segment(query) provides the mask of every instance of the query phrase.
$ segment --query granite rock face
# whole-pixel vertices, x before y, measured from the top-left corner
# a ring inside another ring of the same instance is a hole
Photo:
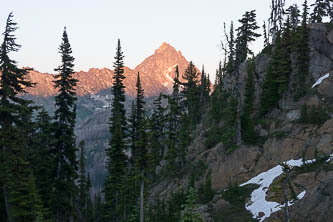
[[[282,98],[277,108],[266,116],[269,120],[266,126],[259,124],[256,128],[265,139],[263,145],[257,146],[250,146],[242,145],[232,153],[226,154],[224,145],[220,143],[208,150],[204,146],[205,137],[203,136],[205,131],[202,126],[198,126],[193,143],[188,149],[187,161],[191,162],[192,166],[203,162],[205,171],[195,184],[201,184],[207,176],[211,177],[213,190],[221,193],[228,185],[230,181],[240,184],[286,160],[303,158],[314,159],[316,151],[320,154],[333,154],[333,31],[329,31],[325,25],[319,24],[310,24],[310,74],[307,80],[308,92],[305,97],[296,102],[290,94]],[[307,193],[305,197],[291,208],[292,221],[331,221],[333,209],[333,176],[332,172],[320,172],[319,176],[314,173],[303,174],[298,176],[293,183],[297,183],[304,187]],[[186,189],[190,177],[189,173],[185,173],[181,178],[166,178],[152,188],[151,197],[160,194],[161,199],[167,199],[172,192],[182,189]],[[301,115],[301,109],[303,105],[325,107],[331,118],[321,125],[303,124],[298,121]],[[246,61],[239,68],[237,73],[224,78],[224,87],[236,95],[240,95],[240,103],[244,101],[245,82],[247,78]],[[259,101],[269,62],[269,56],[260,53],[255,59],[256,68],[255,85],[255,107],[260,106]],[[212,202],[216,209],[223,208],[226,204],[216,196]],[[321,77],[330,72],[330,77],[326,79],[319,85],[313,88],[310,87]],[[283,215],[279,212],[273,215],[266,221],[282,221]]]

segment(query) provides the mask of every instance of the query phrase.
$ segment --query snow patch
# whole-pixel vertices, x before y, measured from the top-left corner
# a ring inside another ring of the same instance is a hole
[[[285,206],[275,202],[266,201],[266,194],[270,185],[271,185],[275,178],[279,177],[283,172],[283,167],[280,165],[278,165],[265,172],[261,173],[255,177],[244,183],[239,186],[244,186],[248,184],[256,184],[260,186],[251,193],[251,202],[245,205],[246,209],[250,211],[254,218],[259,218],[259,212],[263,212],[264,216],[259,219],[262,221],[273,213],[282,209]],[[285,162],[283,162],[291,167],[299,167],[303,165],[302,159],[292,160],[294,159]],[[300,201],[305,195],[307,191],[302,191],[297,197]],[[327,161],[333,160],[333,155],[332,153]],[[287,203],[289,206],[293,205],[295,202],[292,201]],[[316,160],[308,160],[304,163],[311,163]]]
[[[316,86],[321,84],[323,80],[324,80],[329,77],[330,74],[328,72],[327,74],[319,78],[316,82],[312,87],[313,88]]]

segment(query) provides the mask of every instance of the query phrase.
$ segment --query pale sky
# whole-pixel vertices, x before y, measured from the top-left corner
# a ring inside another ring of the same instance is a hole
[[[66,26],[75,59],[75,71],[86,71],[90,68],[112,68],[117,40],[120,37],[125,57],[125,65],[132,69],[153,53],[163,42],[167,42],[183,53],[187,60],[192,60],[197,67],[201,68],[203,64],[210,75],[215,77],[215,71],[219,62],[222,58],[222,53],[219,48],[219,44],[223,36],[223,22],[230,24],[231,19],[237,27],[238,21],[245,11],[256,9],[258,25],[262,26],[264,20],[268,19],[270,11],[270,0],[139,0],[19,0],[5,1],[0,2],[0,33],[4,31],[6,18],[10,12],[14,12],[14,19],[18,24],[19,28],[16,32],[17,42],[22,45],[21,50],[13,55],[18,62],[20,66],[29,66],[41,72],[47,72],[54,73],[53,69],[59,65],[60,57],[58,50],[64,26]],[[262,39],[259,39],[252,47],[257,51],[262,50]],[[286,5],[297,3],[300,7],[304,0],[286,0]],[[310,0],[310,4],[316,0]]]

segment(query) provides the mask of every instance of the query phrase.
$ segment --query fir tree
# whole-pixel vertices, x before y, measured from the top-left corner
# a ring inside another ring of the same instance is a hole
[[[216,71],[215,85],[215,89],[217,86],[221,86],[219,87],[222,88],[221,84],[222,86],[223,71],[222,63],[220,60],[219,65],[219,66],[217,70]]]
[[[0,205],[4,209],[0,209],[1,213],[5,213],[3,217],[7,221],[11,222],[15,220],[22,221],[25,216],[28,218],[24,221],[33,221],[38,206],[28,201],[36,199],[36,191],[31,190],[34,186],[34,180],[30,180],[31,171],[27,161],[27,148],[29,135],[24,133],[31,131],[31,126],[29,126],[34,108],[31,104],[32,102],[19,97],[19,94],[25,93],[27,88],[31,87],[35,85],[25,78],[29,70],[23,69],[17,67],[17,62],[9,58],[10,53],[18,51],[20,47],[16,42],[16,38],[13,33],[17,29],[16,24],[13,20],[13,15],[11,12],[8,17],[3,35],[4,39],[0,47],[0,72],[1,74],[0,83],[0,172],[1,200],[3,201]]]
[[[267,34],[266,28],[266,24],[264,20],[263,26],[263,30],[264,42],[264,47],[270,46],[269,45],[269,38]]]
[[[272,37],[272,41],[274,45],[275,41],[275,40],[277,32],[281,30],[283,23],[283,17],[285,13],[284,8],[285,4],[285,0],[272,0],[271,7],[271,14],[269,20],[271,26],[270,33]]]
[[[325,2],[327,6],[327,14],[329,17],[330,18],[330,22],[333,22],[333,1],[331,0],[325,0]]]
[[[254,105],[255,95],[254,77],[255,75],[255,64],[254,59],[250,59],[247,65],[247,71],[248,75],[246,80],[246,84],[245,88],[243,113],[241,119],[242,137],[245,143],[252,144],[256,143],[256,138],[257,136],[254,129],[254,122],[252,117]]]
[[[165,119],[164,112],[165,114],[165,109],[162,105],[162,100],[163,96],[161,93],[154,101],[154,109],[152,115],[150,119],[150,150],[155,166],[157,166],[164,156],[165,152],[165,145],[163,142],[165,138],[165,134],[164,130],[165,126]]]
[[[200,215],[196,212],[198,208],[198,204],[197,195],[198,197],[197,191],[195,188],[191,187],[189,190],[186,200],[186,204],[184,204],[184,210],[180,221],[183,222],[201,222],[203,221]]]
[[[226,35],[228,44],[228,60],[226,66],[226,73],[227,73],[231,74],[235,69],[235,44],[234,29],[233,22],[231,22],[229,34],[230,35]],[[222,64],[219,65],[222,66]],[[222,73],[221,74],[222,76]]]
[[[138,134],[136,143],[138,155],[137,156],[137,166],[140,173],[140,177],[139,175],[140,181],[140,222],[144,222],[144,198],[145,180],[146,174],[148,167],[149,162],[148,157],[148,153],[146,144],[147,140],[146,129],[146,125],[144,105],[145,104],[144,99],[144,90],[142,89],[139,72],[137,78],[136,89],[137,87],[136,104],[136,114],[137,130],[137,134]]]
[[[125,87],[123,83],[125,78],[124,73],[123,53],[121,49],[120,40],[118,40],[114,65],[114,75],[113,77],[114,83],[111,90],[113,97],[111,115],[109,122],[110,126],[110,131],[111,137],[109,141],[109,146],[106,150],[107,162],[106,161],[107,171],[107,176],[104,183],[105,203],[105,219],[109,221],[120,221],[123,212],[121,208],[123,204],[121,201],[123,200],[122,193],[123,195],[124,177],[126,174],[127,158],[125,154],[126,146],[126,112],[124,107],[125,97]]]
[[[182,77],[186,81],[182,83],[183,87],[183,91],[182,92],[184,95],[184,106],[188,114],[190,119],[190,123],[191,127],[195,127],[193,126],[197,123],[199,116],[199,115],[197,111],[200,99],[199,86],[199,82],[197,70],[195,68],[194,63],[190,62],[184,73]]]
[[[262,97],[261,98],[261,110],[262,114],[267,113],[271,108],[275,107],[285,91],[288,89],[290,75],[292,71],[291,64],[291,44],[290,27],[288,24],[282,38],[280,32],[277,33],[275,48],[273,52],[272,58],[269,64],[265,81],[264,81]]]
[[[33,143],[30,149],[30,159],[29,161],[32,167],[36,180],[37,189],[38,189],[42,200],[45,211],[44,218],[50,218],[50,209],[51,207],[50,202],[52,194],[51,191],[53,187],[53,181],[54,175],[53,166],[56,164],[54,156],[52,152],[55,144],[54,133],[55,126],[52,122],[52,119],[49,115],[45,110],[46,109],[41,109],[37,115],[34,126],[35,132],[33,136]]]
[[[204,69],[204,65],[202,68],[200,83],[201,81],[200,86],[200,104],[203,104],[205,99],[205,91],[207,87],[206,86],[207,83],[206,76]]]
[[[59,94],[55,98],[56,110],[54,115],[55,123],[55,146],[53,151],[56,160],[55,167],[55,177],[54,186],[52,197],[52,209],[57,221],[66,221],[73,217],[74,211],[74,204],[77,194],[77,188],[75,182],[77,178],[78,162],[76,158],[76,153],[77,149],[75,145],[75,136],[74,131],[76,115],[76,106],[75,101],[77,100],[75,90],[76,85],[78,81],[73,77],[74,71],[73,69],[74,65],[74,60],[66,29],[65,27],[63,34],[62,41],[59,48],[59,52],[61,55],[61,65],[54,70],[59,73],[55,75],[55,89],[58,89]]]
[[[296,73],[294,81],[294,98],[297,100],[306,94],[305,90],[307,77],[309,73],[309,62],[310,58],[309,51],[310,53],[309,44],[309,31],[307,26],[308,16],[308,11],[309,9],[307,5],[307,0],[305,0],[303,5],[302,24],[296,34],[296,38],[297,38],[295,47],[296,57]]]
[[[136,139],[137,134],[136,132],[137,128],[136,117],[136,110],[135,101],[132,101],[131,110],[131,114],[128,119],[128,137],[129,141],[128,144],[130,151],[131,154],[129,162],[130,162],[130,166],[128,167],[134,167],[134,161],[136,158],[136,143],[137,137]]]
[[[78,189],[78,206],[79,213],[78,217],[79,221],[84,222],[86,221],[87,209],[89,192],[87,175],[86,172],[85,167],[86,157],[85,144],[82,140],[79,144],[80,155],[79,164],[79,170]]]
[[[327,13],[328,9],[329,6],[327,1],[323,0],[316,0],[314,4],[311,4],[311,6],[314,6],[313,13],[311,13],[310,18],[312,23],[322,23],[324,17],[328,15]]]
[[[253,55],[253,53],[249,48],[249,44],[254,41],[255,41],[255,38],[262,36],[254,31],[260,28],[259,27],[256,22],[256,15],[255,10],[253,10],[245,13],[242,18],[238,21],[242,24],[241,25],[240,27],[236,29],[237,33],[236,46],[236,67],[240,65],[241,63],[245,61],[248,55]]]
[[[291,6],[286,10],[288,15],[289,15],[292,28],[294,32],[298,26],[300,22],[300,10],[298,8],[297,4],[295,4]]]

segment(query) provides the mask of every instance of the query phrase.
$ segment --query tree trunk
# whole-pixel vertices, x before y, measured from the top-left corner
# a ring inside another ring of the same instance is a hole
[[[7,214],[8,222],[14,222],[13,218],[11,218],[11,215],[9,213],[10,206],[8,202],[8,194],[7,189],[5,185],[3,185],[3,192],[5,204],[6,214]]]
[[[140,188],[140,222],[144,222],[144,171],[142,171],[142,175]]]

